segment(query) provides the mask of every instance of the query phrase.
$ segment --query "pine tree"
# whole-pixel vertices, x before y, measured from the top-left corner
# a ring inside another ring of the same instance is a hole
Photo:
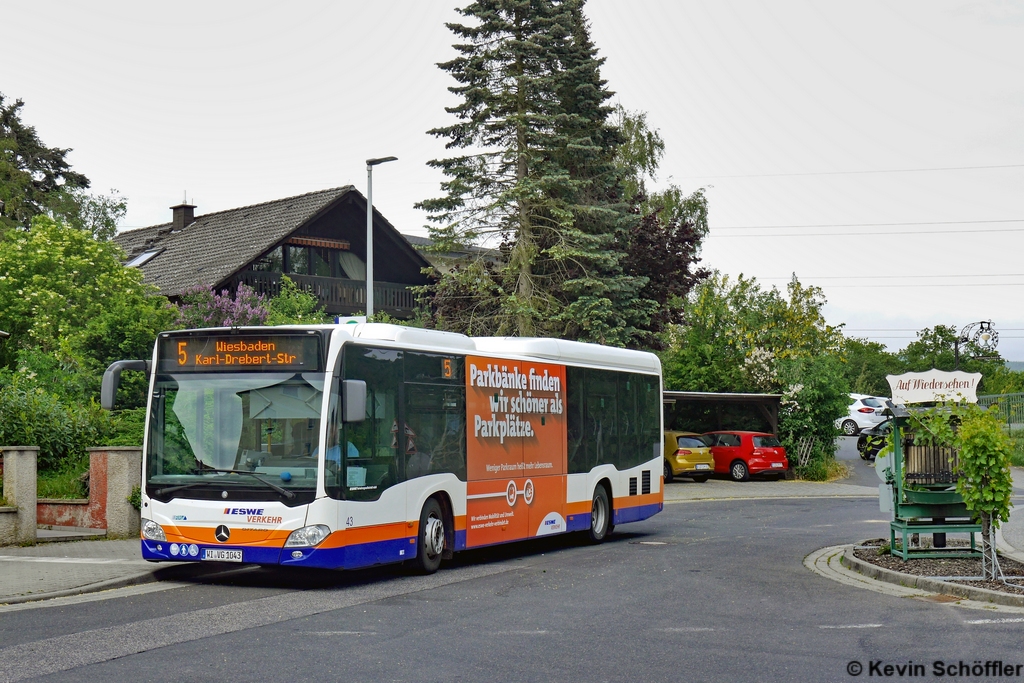
[[[0,92],[0,201],[4,202],[0,215],[0,235],[7,228],[15,227],[28,228],[32,217],[45,212],[52,197],[63,191],[88,188],[89,180],[83,175],[72,170],[65,157],[72,150],[46,147],[38,137],[35,128],[22,122],[20,115],[24,102],[18,98],[13,104],[5,103],[5,96]]]
[[[460,122],[429,132],[449,140],[447,147],[470,149],[471,153],[430,163],[450,177],[442,186],[447,196],[421,203],[438,225],[430,231],[441,249],[498,234],[502,244],[489,263],[469,264],[444,275],[431,293],[440,325],[474,333],[558,336],[622,344],[628,343],[630,327],[623,312],[637,309],[630,302],[643,283],[622,274],[615,234],[634,220],[623,200],[614,151],[620,140],[617,130],[609,124],[608,92],[599,73],[601,61],[588,35],[580,1],[492,0],[474,3],[460,11],[478,22],[474,25],[449,24],[449,28],[465,42],[455,46],[462,56],[440,65],[461,84],[450,90],[463,98],[460,105],[448,109]]]

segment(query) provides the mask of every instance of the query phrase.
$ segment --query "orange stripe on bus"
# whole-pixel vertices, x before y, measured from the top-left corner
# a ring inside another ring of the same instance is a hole
[[[282,547],[291,530],[279,530],[245,529],[233,528],[229,539],[224,545],[240,545],[274,547]],[[199,527],[173,527],[165,524],[164,530],[168,542],[181,542],[212,544],[223,545],[215,538],[215,528]]]
[[[663,492],[644,494],[615,498],[613,505],[614,509],[628,508],[659,503],[663,503]]]
[[[341,547],[418,536],[418,522],[399,522],[365,527],[354,527],[334,532],[318,547],[323,548]]]

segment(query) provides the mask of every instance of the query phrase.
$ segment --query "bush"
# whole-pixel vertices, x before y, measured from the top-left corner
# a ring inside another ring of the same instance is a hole
[[[780,365],[780,378],[787,386],[783,394],[779,420],[779,437],[791,459],[796,460],[800,441],[804,439],[815,439],[808,465],[797,470],[801,477],[819,481],[842,475],[844,467],[835,461],[835,438],[837,433],[834,423],[836,418],[846,413],[848,401],[847,384],[842,374],[842,363],[833,356],[824,355],[816,357],[788,359]]]
[[[796,467],[795,472],[798,478],[813,481],[831,481],[842,478],[848,475],[849,471],[846,465],[838,461],[831,455],[813,456],[806,467]]]
[[[146,411],[145,407],[114,411],[110,416],[108,430],[101,446],[132,446],[141,447],[145,430],[145,417]]]
[[[13,380],[0,388],[0,445],[39,446],[38,467],[39,471],[58,471],[84,456],[86,448],[96,445],[107,430],[107,417],[96,403],[65,405],[58,397],[31,383],[21,379],[15,374]]]
[[[1024,467],[1024,436],[1018,435],[1014,436],[1010,436],[1012,451],[1010,457],[1011,465],[1017,467]]]

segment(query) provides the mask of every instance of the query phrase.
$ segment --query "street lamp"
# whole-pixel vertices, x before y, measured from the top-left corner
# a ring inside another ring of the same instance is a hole
[[[368,319],[373,315],[373,215],[372,192],[372,174],[373,166],[388,162],[398,160],[393,156],[381,158],[366,159],[367,179],[367,212],[366,282],[366,315]]]
[[[964,326],[954,343],[955,349],[954,371],[959,369],[960,355],[960,345],[970,342],[980,349],[986,351],[994,351],[998,344],[998,332],[992,329],[992,320],[974,322]]]

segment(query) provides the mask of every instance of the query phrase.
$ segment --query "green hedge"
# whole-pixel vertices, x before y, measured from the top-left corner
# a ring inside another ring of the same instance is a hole
[[[42,472],[56,472],[79,467],[85,458],[87,448],[101,446],[141,446],[145,408],[121,411],[113,415],[103,410],[93,401],[82,404],[61,401],[59,397],[36,385],[16,380],[0,387],[0,446],[39,446],[38,470]]]

